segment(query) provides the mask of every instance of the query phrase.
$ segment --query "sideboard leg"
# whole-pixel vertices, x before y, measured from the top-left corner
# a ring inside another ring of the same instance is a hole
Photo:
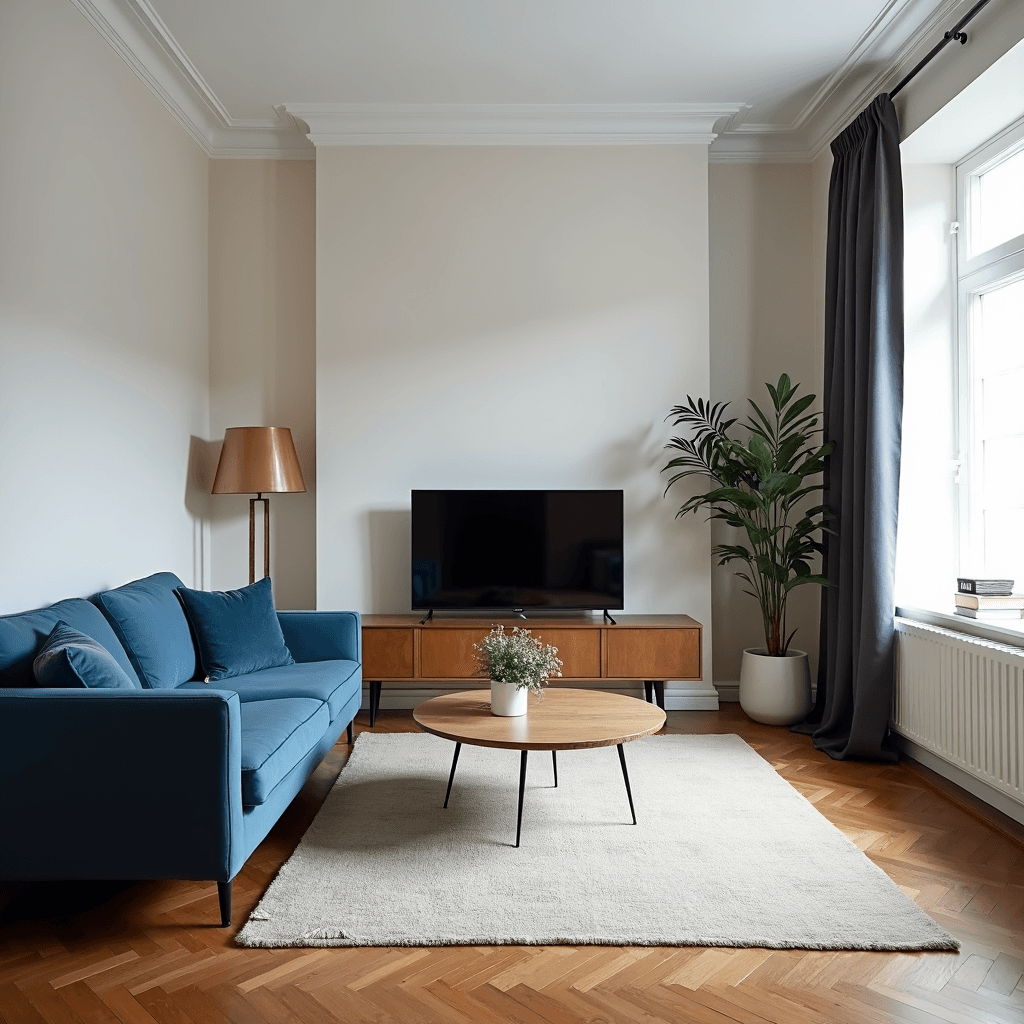
[[[369,684],[369,723],[371,728],[374,727],[379,709],[381,694],[382,683],[379,681],[371,681]]]
[[[653,703],[654,682],[649,680],[644,682],[645,694],[645,700],[649,703]]]
[[[229,927],[231,923],[232,897],[232,881],[218,882],[218,888],[219,906],[221,914],[221,927]]]
[[[552,750],[553,773],[554,775],[554,788],[558,787],[557,755],[556,750]]]
[[[631,792],[626,763],[624,753],[623,744],[619,743],[617,747],[628,799],[632,817],[632,822],[635,826],[637,823]]]
[[[520,844],[521,827],[527,765],[527,759],[528,751],[525,749],[521,751],[521,761],[518,804],[517,833],[515,846],[518,848]]]
[[[654,682],[655,693],[657,706],[662,710],[666,710],[665,703],[665,682],[662,680]]]
[[[453,760],[444,803],[443,807],[447,808],[454,778],[456,767],[461,749],[461,742],[457,742],[455,748]]]

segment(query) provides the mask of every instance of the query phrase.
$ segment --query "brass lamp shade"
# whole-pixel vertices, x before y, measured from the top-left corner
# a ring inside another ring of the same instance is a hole
[[[226,430],[212,493],[260,493],[305,492],[305,487],[290,429],[283,427],[233,427]]]
[[[306,492],[290,429],[282,427],[235,427],[227,429],[212,490],[214,494],[256,493],[256,498],[250,498],[249,523],[249,583],[255,582],[255,505],[257,501],[263,502],[264,576],[270,575],[270,545],[269,500],[264,493]]]

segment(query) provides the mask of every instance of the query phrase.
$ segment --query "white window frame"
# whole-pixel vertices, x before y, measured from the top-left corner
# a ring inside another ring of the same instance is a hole
[[[956,251],[956,294],[957,354],[956,381],[957,395],[955,431],[958,442],[957,464],[959,545],[958,562],[960,576],[981,563],[985,553],[976,549],[980,531],[973,528],[980,516],[980,440],[973,430],[975,398],[971,388],[970,339],[976,296],[998,285],[1010,284],[1024,277],[1024,233],[984,252],[972,254],[971,243],[974,227],[971,222],[972,195],[978,187],[978,178],[989,169],[1024,149],[1024,119],[1021,119],[961,161],[956,168],[957,242]]]

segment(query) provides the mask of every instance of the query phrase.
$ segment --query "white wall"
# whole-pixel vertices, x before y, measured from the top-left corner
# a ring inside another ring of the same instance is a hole
[[[945,611],[951,607],[957,573],[956,548],[956,493],[952,460],[956,453],[955,423],[954,238],[949,232],[950,223],[955,220],[955,168],[951,165],[904,164],[905,294],[905,355],[903,432],[896,576],[897,604]]]
[[[67,0],[0,4],[0,327],[0,613],[21,610],[167,569],[196,585],[203,583],[205,547],[202,527],[205,499],[188,476],[191,443],[207,432],[207,161],[196,145]]]
[[[506,487],[621,487],[625,490],[627,611],[688,612],[710,628],[709,534],[701,518],[672,521],[682,494],[662,499],[666,412],[687,393],[706,394],[709,388],[707,147],[360,147],[317,150],[317,606],[392,612],[409,611],[409,491],[413,488]],[[709,680],[711,642],[707,642],[705,676]]]
[[[820,341],[815,326],[811,165],[749,164],[712,164],[709,169],[710,207],[711,396],[731,403],[730,415],[746,418],[751,397],[763,408],[771,403],[764,382],[776,382],[783,371],[801,385],[801,392],[820,396],[814,408],[821,409]],[[746,585],[733,574],[739,563],[723,566],[712,567],[715,683],[726,688],[737,686],[743,648],[765,645],[758,603],[744,592]],[[798,629],[793,647],[810,652],[814,676],[817,652],[819,588],[810,586],[794,590],[788,605],[787,626]],[[715,543],[729,542],[735,531],[716,522],[711,532]]]
[[[211,482],[225,428],[235,426],[269,425],[290,427],[307,489],[305,494],[271,495],[271,571],[276,605],[281,608],[314,608],[316,596],[315,419],[315,165],[312,161],[214,160],[210,162],[210,434],[208,478]],[[233,589],[248,583],[248,496],[218,495],[210,498],[212,529],[212,588]],[[257,506],[257,572],[262,570],[262,505]]]

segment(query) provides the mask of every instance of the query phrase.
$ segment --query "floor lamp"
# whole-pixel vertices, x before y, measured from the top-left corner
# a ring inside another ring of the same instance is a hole
[[[255,503],[262,501],[264,508],[263,524],[264,534],[264,576],[270,575],[270,530],[268,493],[302,492],[306,490],[290,430],[284,427],[233,427],[226,430],[212,492],[218,494],[256,493],[256,498],[250,498],[249,527],[249,583],[255,583]]]

